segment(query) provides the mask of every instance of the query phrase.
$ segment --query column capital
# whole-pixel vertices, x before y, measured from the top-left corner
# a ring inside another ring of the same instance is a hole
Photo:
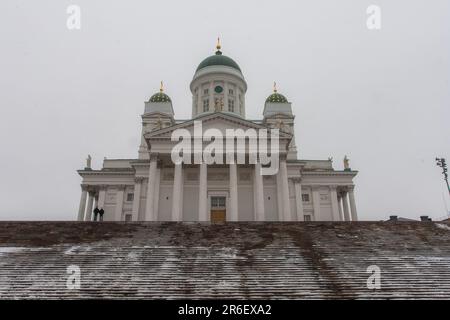
[[[106,190],[108,186],[109,185],[98,185],[97,188],[98,186],[99,190]]]
[[[149,155],[149,159],[150,161],[154,161],[158,159],[158,157],[159,153],[154,152],[150,152]]]
[[[85,184],[81,184],[80,186],[81,186],[82,191],[89,191],[89,185]]]
[[[338,185],[329,185],[330,190],[335,191],[337,191],[338,187]]]
[[[128,186],[124,184],[119,184],[121,185],[117,185],[117,188],[120,190],[126,190],[124,189]]]
[[[301,177],[290,177],[292,178],[288,178],[291,180],[295,183],[301,183],[302,179]]]
[[[136,182],[134,183],[142,183],[144,181],[144,177],[135,177],[134,181]]]
[[[349,192],[353,192],[355,188],[355,185],[351,185],[347,186],[348,193]]]

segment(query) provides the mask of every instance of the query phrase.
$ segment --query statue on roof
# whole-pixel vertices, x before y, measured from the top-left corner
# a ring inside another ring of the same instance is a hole
[[[351,169],[349,165],[349,159],[346,154],[343,161],[344,163],[344,170],[346,171],[350,171]]]

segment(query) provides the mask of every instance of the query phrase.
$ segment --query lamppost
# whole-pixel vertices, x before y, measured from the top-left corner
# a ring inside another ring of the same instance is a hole
[[[450,195],[450,188],[448,180],[448,175],[447,170],[448,172],[446,161],[444,158],[436,158],[436,165],[442,168],[442,174],[444,175],[444,179],[446,182],[448,189]]]

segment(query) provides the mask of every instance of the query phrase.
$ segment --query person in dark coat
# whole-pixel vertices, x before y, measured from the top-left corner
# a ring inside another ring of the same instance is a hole
[[[98,207],[96,207],[93,212],[94,212],[94,221],[97,221],[97,219],[100,209],[99,211]]]
[[[104,210],[102,207],[99,211],[100,219],[100,221],[103,221]]]

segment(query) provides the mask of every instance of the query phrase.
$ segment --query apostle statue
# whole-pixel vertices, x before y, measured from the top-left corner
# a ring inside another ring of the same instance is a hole
[[[351,170],[349,164],[349,160],[346,154],[343,161],[344,163],[344,169],[345,171],[349,171]]]
[[[91,161],[92,159],[90,155],[89,154],[86,160],[86,169],[91,169]]]

